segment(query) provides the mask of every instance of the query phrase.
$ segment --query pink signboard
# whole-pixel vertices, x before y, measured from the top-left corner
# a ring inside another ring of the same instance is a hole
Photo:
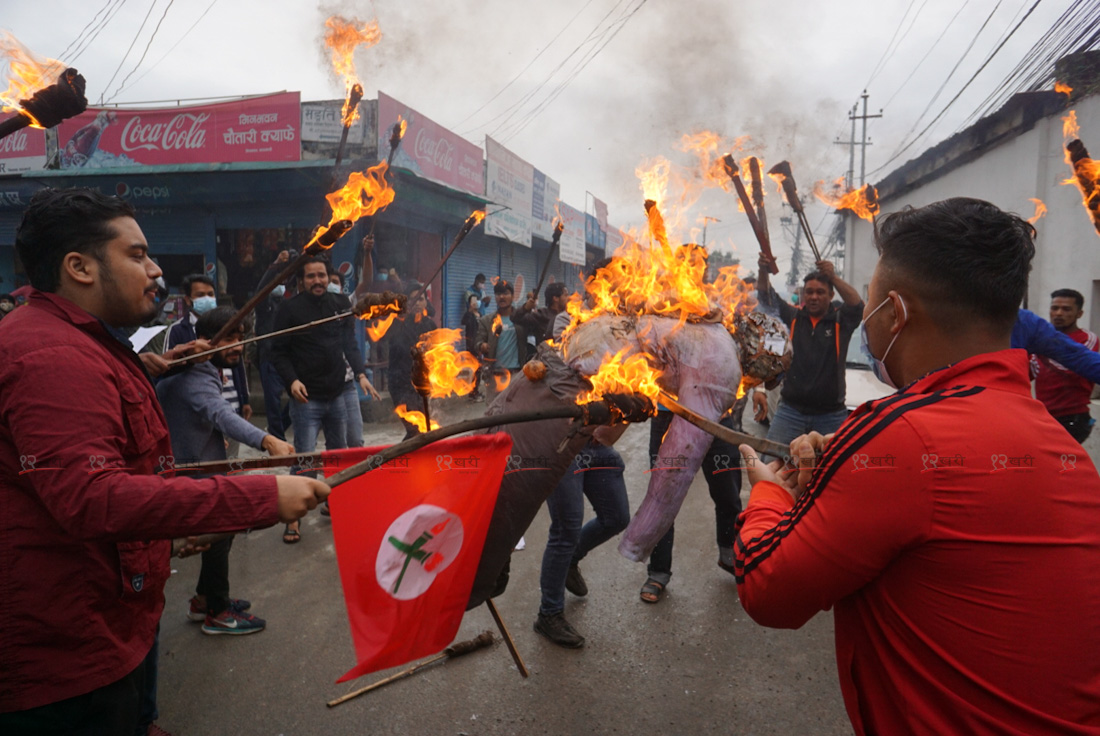
[[[57,126],[61,168],[90,168],[191,163],[224,163],[254,161],[300,161],[300,126],[299,93],[291,92],[205,106],[146,109],[91,109]]]
[[[24,128],[0,140],[0,174],[10,174],[44,168],[46,161],[46,148],[45,131],[33,128]]]
[[[388,155],[391,130],[399,115],[409,124],[393,165],[411,170],[418,175],[456,189],[482,196],[484,192],[484,158],[482,149],[441,126],[419,113],[379,91],[378,111],[379,157]]]

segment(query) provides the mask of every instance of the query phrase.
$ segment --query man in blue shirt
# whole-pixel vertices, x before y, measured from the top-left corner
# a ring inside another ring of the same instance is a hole
[[[498,310],[493,314],[482,317],[478,326],[478,344],[480,352],[490,367],[498,386],[506,386],[511,376],[515,374],[526,361],[527,330],[521,325],[513,323],[514,305],[514,286],[502,279],[493,287]]]
[[[1029,310],[1020,309],[1011,336],[1011,347],[1025,349],[1030,353],[1046,357],[1059,363],[1069,370],[1094,383],[1100,383],[1100,354],[1094,352],[1060,332],[1048,322]]]

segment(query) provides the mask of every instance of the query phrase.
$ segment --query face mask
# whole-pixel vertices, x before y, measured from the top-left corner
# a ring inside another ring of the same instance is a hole
[[[889,374],[884,362],[889,353],[901,330],[896,333],[887,348],[881,359],[875,358],[870,350],[866,326],[866,321],[891,300],[887,298],[860,323],[861,339],[860,352],[870,361],[874,377],[893,389],[899,388]],[[903,299],[899,296],[903,311],[903,317],[907,322],[907,309]]]
[[[271,293],[271,297],[276,299],[284,297],[286,289],[285,285],[279,285],[273,289]]]
[[[215,297],[211,296],[203,296],[193,300],[192,309],[195,313],[201,315],[213,309],[217,306],[217,301]]]
[[[337,294],[342,293],[342,290],[340,286],[334,283],[329,283],[327,286],[327,292]]]

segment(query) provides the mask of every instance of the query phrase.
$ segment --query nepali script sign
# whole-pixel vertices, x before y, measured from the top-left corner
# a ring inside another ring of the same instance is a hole
[[[40,169],[44,168],[46,163],[46,143],[44,130],[31,128],[25,128],[0,139],[0,175],[17,173]]]
[[[484,225],[486,234],[496,236],[527,247],[532,247],[532,208],[534,167],[488,136],[486,140],[486,184],[485,197],[499,207],[490,207]]]
[[[299,161],[301,156],[300,137],[301,120],[299,92],[288,92],[211,105],[149,109],[93,108],[57,126],[61,168],[66,169],[197,163],[225,163],[255,161]]]
[[[564,228],[559,247],[559,257],[562,262],[580,265],[585,265],[585,213],[564,203],[560,203],[559,207],[562,217]]]
[[[551,240],[557,216],[555,207],[560,197],[560,184],[535,168],[533,176],[533,192],[531,213],[533,234],[544,240]]]
[[[419,176],[458,190],[481,196],[484,190],[484,156],[480,148],[391,97],[379,91],[378,98],[378,156],[383,159],[388,155],[391,130],[400,116],[407,124],[406,132],[394,161],[394,166],[407,169]]]

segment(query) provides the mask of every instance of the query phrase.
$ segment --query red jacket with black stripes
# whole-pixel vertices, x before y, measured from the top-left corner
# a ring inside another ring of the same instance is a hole
[[[1100,733],[1100,477],[1086,453],[1029,393],[1027,354],[1020,349],[975,356],[927,376],[898,393],[860,407],[836,433],[798,504],[777,484],[759,482],[738,522],[736,562],[741,603],[754,620],[769,627],[798,628],[820,611],[834,608],[838,669],[847,711],[857,734]]]

